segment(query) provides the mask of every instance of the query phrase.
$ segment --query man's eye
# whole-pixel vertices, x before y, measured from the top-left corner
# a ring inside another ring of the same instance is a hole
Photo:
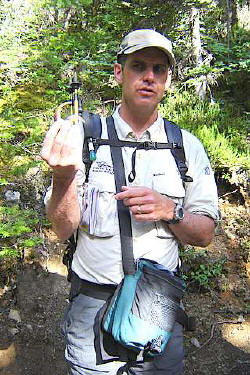
[[[155,74],[165,74],[166,72],[166,67],[163,65],[155,65],[153,69]]]
[[[140,72],[144,70],[145,69],[144,64],[140,63],[134,63],[132,66],[132,68],[136,71],[140,71]]]

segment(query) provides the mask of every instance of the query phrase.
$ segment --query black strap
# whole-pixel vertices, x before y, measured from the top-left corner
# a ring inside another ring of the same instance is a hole
[[[164,118],[164,123],[165,131],[167,135],[168,139],[168,142],[173,144],[177,146],[171,149],[171,152],[175,160],[176,164],[181,176],[182,181],[185,182],[192,182],[193,180],[191,177],[186,175],[188,169],[186,163],[185,151],[184,151],[182,135],[181,130],[178,125],[172,122],[168,121]]]
[[[148,150],[166,149],[170,149],[178,147],[178,145],[177,144],[168,142],[168,143],[155,142],[147,141],[142,142],[130,141],[120,140],[117,138],[116,140],[104,139],[94,139],[94,143],[98,146],[105,145],[107,145],[115,147],[130,147],[135,148],[139,150],[141,149]]]
[[[128,207],[124,205],[123,200],[118,200],[117,203],[119,225],[120,231],[121,245],[123,268],[124,274],[128,274],[135,275],[135,264],[133,256],[133,247],[132,230],[130,213]],[[110,148],[112,160],[114,171],[115,182],[116,188],[116,192],[122,192],[121,187],[126,185],[126,182],[124,166],[122,154],[122,148],[118,147],[115,147],[111,145]],[[109,139],[113,141],[117,141],[118,137],[116,131],[112,115],[106,119]]]
[[[85,111],[83,116],[84,120],[83,124],[84,128],[84,144],[83,148],[82,159],[85,165],[85,174],[86,178],[85,181],[88,182],[90,168],[91,168],[92,161],[90,159],[89,150],[89,146],[88,142],[96,139],[100,139],[102,131],[102,126],[100,116],[96,114],[91,114],[86,111]],[[95,154],[97,151],[98,145],[95,145]]]
[[[101,119],[99,115],[97,114],[88,113],[86,110],[84,113],[84,138],[91,138],[96,139],[101,137],[102,130]]]
[[[117,285],[104,284],[100,284],[94,283],[81,279],[80,284],[79,293],[82,294],[86,295],[90,297],[106,301],[109,298],[113,295],[116,289]]]
[[[178,307],[176,314],[176,321],[182,325],[183,325],[186,330],[189,331],[195,331],[196,329],[196,322],[195,317],[191,316],[189,317],[184,310],[180,307]]]
[[[79,228],[77,228],[76,232],[71,235],[70,237],[67,241],[67,246],[64,252],[63,259],[63,263],[67,268],[68,273],[67,278],[67,279],[70,283],[72,276],[72,263],[74,254],[76,250],[77,243],[79,231]]]

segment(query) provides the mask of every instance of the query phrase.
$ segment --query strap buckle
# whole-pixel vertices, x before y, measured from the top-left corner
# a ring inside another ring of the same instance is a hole
[[[157,149],[157,142],[147,141],[146,141],[142,143],[142,148],[146,150],[146,151],[149,150],[153,149]]]
[[[183,147],[178,143],[174,142],[173,141],[172,146],[175,150],[175,148],[181,149]]]

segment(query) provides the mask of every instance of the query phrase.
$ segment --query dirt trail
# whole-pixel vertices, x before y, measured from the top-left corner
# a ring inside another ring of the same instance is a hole
[[[66,375],[63,340],[60,334],[60,322],[63,310],[67,302],[69,287],[66,277],[66,271],[61,262],[63,245],[58,245],[54,238],[50,238],[49,252],[50,256],[47,261],[40,255],[33,260],[25,263],[14,274],[8,288],[0,289],[0,375]],[[226,231],[230,227],[228,225],[218,232],[214,244],[207,250],[213,254],[227,254],[227,275],[220,275],[220,289],[215,288],[210,291],[204,292],[190,288],[186,296],[185,305],[188,313],[197,317],[197,331],[185,333],[185,345],[187,355],[185,361],[186,368],[185,375],[250,375],[250,320],[246,306],[249,301],[249,285],[246,270],[249,264],[243,262],[240,256],[240,240],[226,236]],[[224,212],[231,216],[232,205]],[[15,319],[10,318],[11,310],[14,315]]]
[[[61,261],[61,247],[54,246],[53,253],[47,262],[42,257],[40,262],[34,262],[23,265],[22,269],[17,272],[16,288],[5,296],[1,301],[1,305],[12,300],[12,306],[6,307],[6,311],[2,310],[1,319],[0,336],[0,375],[61,375],[66,374],[64,358],[64,345],[63,340],[60,334],[60,320],[67,302],[69,288],[69,284],[66,278],[66,271]],[[9,307],[20,314],[20,322],[9,318]],[[5,357],[5,361],[2,361],[2,357]]]

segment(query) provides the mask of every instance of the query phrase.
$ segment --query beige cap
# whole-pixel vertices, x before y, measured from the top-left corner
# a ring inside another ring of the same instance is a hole
[[[139,29],[134,31],[133,31],[126,35],[123,40],[120,46],[118,51],[117,56],[124,54],[130,54],[136,51],[149,47],[155,47],[161,49],[168,56],[169,60],[170,66],[175,66],[175,60],[174,55],[172,51],[172,45],[171,41],[161,34],[151,29]]]

